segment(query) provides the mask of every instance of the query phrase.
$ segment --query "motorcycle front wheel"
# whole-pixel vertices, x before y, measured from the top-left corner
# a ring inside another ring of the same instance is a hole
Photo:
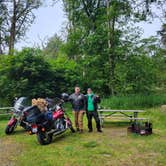
[[[48,134],[45,132],[41,132],[40,130],[37,134],[37,138],[39,143],[42,145],[46,145],[51,143],[52,141],[52,134]]]
[[[16,126],[17,122],[16,122],[11,125],[7,125],[5,131],[6,134],[8,135],[12,133],[13,133],[14,130]]]

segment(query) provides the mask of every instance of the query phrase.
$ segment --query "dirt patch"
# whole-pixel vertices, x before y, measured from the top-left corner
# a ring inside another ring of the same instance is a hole
[[[115,128],[114,126],[113,128],[109,129],[111,128],[104,128],[103,131],[104,135],[106,135],[106,136],[111,138],[120,137],[126,137],[127,135],[127,127]]]
[[[20,144],[16,143],[12,140],[9,138],[5,138],[7,139],[0,139],[0,166],[14,166],[16,165],[15,162],[17,155],[18,155],[22,152],[21,151],[22,148]]]

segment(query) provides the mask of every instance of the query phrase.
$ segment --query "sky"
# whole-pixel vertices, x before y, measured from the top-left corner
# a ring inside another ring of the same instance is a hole
[[[63,8],[61,2],[57,2],[54,6],[49,5],[40,7],[40,8],[35,11],[34,10],[35,17],[36,17],[34,22],[31,26],[27,32],[25,37],[16,44],[16,49],[20,49],[19,50],[23,47],[29,47],[36,46],[40,46],[42,42],[47,40],[48,38],[53,36],[55,33],[60,34],[62,29],[63,25],[67,19],[65,17],[65,13],[64,15]]]
[[[65,17],[64,11],[63,10],[62,3],[59,1],[53,6],[46,5],[41,7],[35,11],[34,12],[36,18],[34,22],[31,26],[27,32],[25,37],[16,44],[16,49],[20,50],[24,47],[33,47],[41,46],[42,43],[46,42],[48,38],[52,37],[55,33],[59,35],[62,35],[63,32],[62,31],[67,20]],[[143,37],[148,37],[152,35],[156,35],[156,31],[160,30],[161,26],[161,22],[159,20],[155,20],[152,24],[144,23],[138,24],[143,28],[144,32]]]

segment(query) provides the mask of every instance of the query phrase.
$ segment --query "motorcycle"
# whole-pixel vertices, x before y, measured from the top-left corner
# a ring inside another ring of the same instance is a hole
[[[64,110],[63,107],[64,100],[60,99],[58,103],[55,105],[54,109],[51,109],[48,111],[39,115],[31,125],[32,129],[32,133],[34,133],[37,135],[37,139],[38,141],[41,145],[45,145],[51,143],[53,135],[55,136],[63,133],[68,129],[69,129],[74,133],[75,131],[72,125],[72,123],[70,119]]]
[[[25,119],[26,119],[26,114],[24,112],[25,109],[28,108],[29,108],[30,103],[28,99],[25,97],[21,97],[17,99],[16,99],[14,103],[14,106],[12,110],[12,116],[9,121],[5,129],[5,133],[9,135],[9,134],[13,133],[18,124],[20,124],[20,127],[21,125],[24,129],[29,130],[30,130],[30,128],[28,124]]]

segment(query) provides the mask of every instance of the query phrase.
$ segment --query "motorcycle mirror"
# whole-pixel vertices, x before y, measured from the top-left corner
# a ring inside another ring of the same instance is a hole
[[[61,99],[65,102],[67,102],[69,99],[69,95],[66,93],[62,93],[61,95]]]

